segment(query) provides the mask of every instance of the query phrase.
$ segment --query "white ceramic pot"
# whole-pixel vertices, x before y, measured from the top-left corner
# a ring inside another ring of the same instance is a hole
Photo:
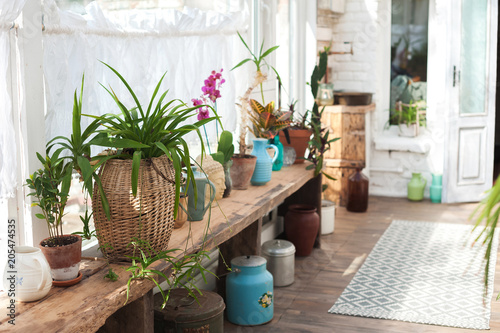
[[[8,297],[17,301],[26,302],[36,301],[46,296],[49,292],[52,286],[52,279],[49,265],[47,261],[39,248],[27,246],[14,246],[15,254],[15,265],[11,267],[12,262],[7,262],[4,272],[3,283]]]
[[[321,219],[321,234],[324,235],[333,233],[334,229],[335,217],[335,203],[331,201],[327,200],[322,200]]]

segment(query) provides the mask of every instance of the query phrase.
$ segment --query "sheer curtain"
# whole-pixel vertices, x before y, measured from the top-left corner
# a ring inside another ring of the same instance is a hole
[[[17,156],[13,117],[12,102],[10,94],[11,86],[11,81],[9,73],[11,56],[10,33],[14,21],[20,14],[25,4],[26,0],[11,0],[7,1],[0,1],[0,200],[13,197],[16,184]]]
[[[222,98],[218,100],[218,111],[225,129],[235,131],[238,116],[235,107],[236,94],[243,90],[230,69],[241,59],[240,42],[235,38],[236,32],[245,30],[248,24],[249,16],[247,10],[226,14],[211,11],[205,12],[196,9],[174,10],[127,10],[112,12],[103,12],[95,1],[86,7],[87,14],[83,16],[59,10],[53,0],[44,3],[45,30],[43,35],[44,57],[44,69],[47,107],[46,122],[46,135],[47,141],[58,135],[70,136],[71,132],[71,116],[74,90],[80,87],[82,76],[85,72],[85,81],[83,113],[98,115],[118,111],[111,97],[99,84],[112,88],[128,107],[133,104],[124,87],[112,72],[99,61],[109,64],[121,73],[129,83],[143,103],[148,103],[155,86],[163,74],[167,72],[163,84],[163,89],[168,89],[167,99],[180,99],[191,105],[191,98],[199,98],[204,80],[215,70],[223,69],[223,76],[226,80],[221,89]],[[213,146],[216,138],[214,125],[206,128]],[[189,137],[190,144],[196,146],[197,136]],[[86,125],[91,119],[84,119]]]

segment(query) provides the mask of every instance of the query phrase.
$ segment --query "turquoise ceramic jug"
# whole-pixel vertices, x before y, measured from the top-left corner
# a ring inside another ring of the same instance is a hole
[[[199,221],[203,220],[204,215],[214,199],[215,195],[215,187],[213,183],[209,180],[205,174],[198,172],[193,166],[194,181],[196,182],[197,192],[197,197],[195,201],[193,181],[190,182],[187,193],[188,199],[188,210],[187,212],[189,221]],[[207,189],[207,184],[209,185],[210,195],[210,201],[207,203],[205,203],[205,192]]]
[[[251,184],[255,186],[259,186],[264,185],[271,180],[272,167],[274,162],[278,157],[279,152],[277,147],[274,145],[267,144],[267,139],[259,138],[253,140],[254,146],[251,155],[257,156],[256,166],[253,174],[251,180]],[[267,147],[275,149],[275,154],[272,159],[267,152],[266,148],[269,148]]]
[[[278,149],[278,155],[272,166],[272,171],[280,171],[284,163],[284,149],[283,145],[280,141],[278,134],[274,139],[269,139],[268,143],[270,144],[274,144]]]
[[[440,174],[432,174],[432,182],[430,188],[430,196],[431,202],[435,203],[439,203],[441,202],[442,188],[442,175]]]
[[[412,173],[412,178],[408,184],[408,199],[412,201],[420,201],[423,199],[425,186],[426,186],[426,179],[420,174],[422,173]]]

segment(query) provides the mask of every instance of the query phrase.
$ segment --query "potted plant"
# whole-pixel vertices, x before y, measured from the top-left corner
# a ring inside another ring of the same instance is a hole
[[[104,255],[109,259],[127,259],[126,255],[132,255],[133,250],[128,246],[134,237],[146,241],[156,250],[165,250],[168,245],[178,207],[181,183],[184,181],[181,176],[182,166],[186,171],[186,186],[194,178],[191,167],[189,149],[183,137],[194,130],[201,139],[199,127],[219,117],[215,116],[200,120],[191,125],[184,122],[197,114],[197,110],[206,105],[190,107],[178,100],[165,100],[167,92],[158,94],[164,75],[158,82],[150,100],[146,103],[141,103],[131,87],[121,74],[109,65],[104,64],[115,74],[126,87],[135,104],[130,108],[125,106],[111,88],[105,88],[116,103],[120,114],[106,114],[101,116],[85,115],[94,118],[99,126],[91,129],[92,134],[98,134],[88,141],[88,145],[105,147],[114,151],[92,157],[90,163],[97,163],[88,170],[88,165],[84,162],[86,170],[82,170],[84,183],[93,175],[97,185],[93,187],[93,213],[97,237]],[[88,158],[79,152],[70,151],[73,160],[80,161]],[[69,149],[63,145],[64,141],[60,140],[55,142],[62,145],[61,149]],[[204,154],[204,146],[202,142],[202,154]],[[73,128],[75,137],[75,123]]]
[[[248,62],[253,62],[256,69],[254,80],[240,99],[240,112],[241,120],[240,125],[239,148],[239,153],[232,157],[233,165],[231,168],[231,176],[233,183],[233,188],[242,190],[247,189],[254,171],[256,163],[256,157],[251,155],[246,154],[246,141],[248,117],[250,106],[250,96],[253,90],[259,85],[262,99],[262,104],[265,104],[264,99],[264,95],[262,85],[267,79],[267,74],[261,71],[265,67],[272,69],[280,80],[279,76],[276,70],[266,62],[265,58],[280,46],[273,46],[265,51],[263,50],[264,40],[262,43],[258,55],[254,54],[238,31],[238,35],[245,47],[250,53],[251,57],[243,60],[230,70],[233,70]]]
[[[282,112],[275,109],[274,100],[265,106],[265,107],[256,100],[252,99],[250,100],[252,112],[250,116],[252,124],[250,131],[257,138],[253,139],[254,147],[251,155],[257,156],[257,160],[255,170],[250,181],[254,185],[265,185],[271,178],[272,166],[279,153],[277,146],[271,144],[266,146],[268,140],[273,139],[277,135],[279,131],[289,126],[290,122],[290,112]],[[267,147],[272,147],[275,151],[275,155],[272,160],[266,150]]]
[[[311,122],[311,127],[313,132],[313,136],[309,142],[309,153],[306,159],[313,163],[305,168],[308,169],[314,169],[314,176],[317,176],[321,174],[325,175],[328,179],[335,180],[334,178],[327,174],[323,171],[324,161],[324,154],[329,150],[332,143],[340,139],[339,137],[330,139],[330,132],[326,128],[322,127],[321,122],[316,121],[315,122],[313,118]],[[321,118],[324,108],[317,117]]]
[[[184,165],[186,177],[186,189],[193,177],[189,148],[183,137],[190,132],[195,132],[199,135],[204,155],[204,147],[199,128],[205,124],[218,118],[214,109],[215,117],[203,118],[192,124],[184,123],[190,118],[198,115],[198,111],[203,105],[188,107],[184,102],[177,100],[165,101],[167,90],[156,100],[164,75],[159,81],[148,103],[141,103],[128,83],[121,74],[109,65],[105,64],[124,84],[135,103],[131,108],[126,107],[112,90],[105,88],[117,104],[120,114],[108,114],[96,117],[102,125],[98,135],[91,140],[92,144],[116,149],[117,153],[113,158],[106,161],[99,172],[102,187],[110,206],[111,219],[107,219],[100,200],[96,200],[101,194],[99,188],[94,188],[93,198],[96,203],[93,208],[96,228],[99,241],[103,244],[110,244],[111,248],[104,250],[106,255],[117,259],[132,254],[128,245],[133,237],[147,241],[155,250],[163,250],[167,249],[179,201],[182,180],[181,175]],[[120,235],[115,231],[120,228]]]
[[[419,135],[419,129],[421,126],[426,127],[425,106],[425,101],[419,101],[415,102],[411,101],[408,105],[398,100],[388,123],[398,125],[399,131],[399,136],[410,137],[415,137]]]
[[[233,137],[231,132],[227,131],[223,131],[220,135],[218,145],[217,152],[211,154],[212,158],[223,166],[224,170],[225,180],[225,185],[226,187],[223,194],[224,198],[229,196],[232,188],[232,182],[230,173],[230,169],[233,163],[232,159],[231,159],[234,154],[234,150]]]
[[[297,115],[296,105],[297,101],[292,101],[289,106],[290,117],[291,119],[291,123],[290,127],[286,128],[281,132],[280,137],[280,142],[286,147],[293,147],[296,153],[297,157],[294,164],[304,163],[305,159],[304,158],[305,152],[308,147],[310,138],[312,134],[312,130],[307,120],[310,112],[308,109],[303,115]]]
[[[36,217],[46,222],[49,233],[49,237],[41,241],[39,245],[50,266],[52,278],[56,281],[66,281],[76,279],[79,274],[79,267],[81,259],[81,237],[77,235],[65,235],[62,228],[62,221],[71,183],[72,169],[70,164],[64,163],[64,159],[59,157],[60,151],[56,151],[54,154],[43,157],[37,152],[37,156],[43,167],[35,171],[26,181],[26,186],[33,191],[27,195],[33,197],[32,206],[38,206],[42,213],[37,213]]]

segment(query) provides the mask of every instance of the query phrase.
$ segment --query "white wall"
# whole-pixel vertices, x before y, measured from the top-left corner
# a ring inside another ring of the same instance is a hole
[[[343,42],[353,42],[353,54],[332,55],[329,59],[329,65],[332,69],[331,80],[334,84],[336,90],[372,92],[377,108],[373,113],[367,117],[367,137],[372,137],[367,143],[367,168],[365,172],[370,178],[370,195],[407,196],[406,187],[412,172],[421,172],[428,181],[425,195],[428,196],[428,190],[433,172],[441,173],[443,168],[445,117],[447,80],[445,71],[447,38],[446,21],[447,6],[442,4],[436,10],[436,0],[430,0],[429,20],[428,87],[427,129],[418,138],[402,138],[398,136],[396,127],[384,131],[389,114],[390,55],[391,33],[391,0],[347,0],[344,14],[330,20],[331,28],[323,24],[320,39],[325,40],[330,32],[333,43],[333,51],[343,51],[347,50]]]

